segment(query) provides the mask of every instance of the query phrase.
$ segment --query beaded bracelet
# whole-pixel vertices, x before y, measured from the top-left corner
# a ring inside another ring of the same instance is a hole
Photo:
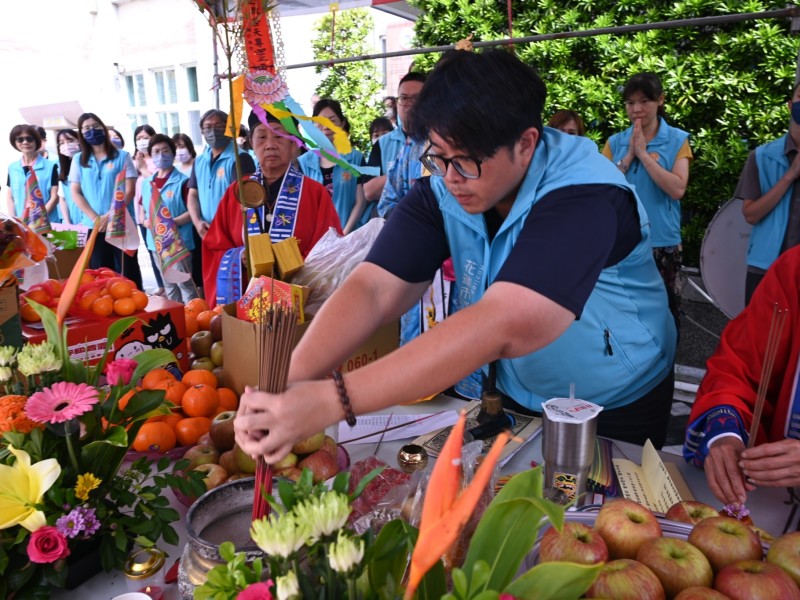
[[[332,376],[336,386],[340,401],[344,410],[346,423],[352,428],[356,425],[357,420],[352,408],[343,379],[341,372],[337,369],[332,372]]]

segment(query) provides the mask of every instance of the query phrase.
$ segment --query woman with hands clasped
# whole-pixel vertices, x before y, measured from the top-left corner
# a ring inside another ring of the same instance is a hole
[[[626,130],[610,137],[602,151],[605,156],[613,161],[629,182],[634,185],[650,219],[654,258],[666,287],[670,310],[679,329],[682,251],[681,242],[681,211],[680,200],[686,192],[689,178],[689,164],[693,157],[688,141],[689,133],[668,125],[665,118],[663,87],[658,77],[651,73],[641,73],[631,77],[624,87],[622,95],[627,115],[633,125]]]
[[[690,416],[683,453],[687,461],[705,470],[710,489],[719,500],[727,504],[744,504],[748,493],[759,487],[788,487],[800,485],[800,385],[800,337],[798,333],[800,309],[800,246],[785,253],[773,264],[756,290],[748,307],[725,327],[718,347],[707,363],[707,372],[701,384]],[[776,308],[787,311],[767,388],[765,405],[754,447],[746,449],[773,315]]]

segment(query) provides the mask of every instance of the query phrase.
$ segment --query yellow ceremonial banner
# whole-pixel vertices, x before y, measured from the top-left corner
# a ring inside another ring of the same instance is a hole
[[[352,147],[348,135],[342,128],[335,125],[327,118],[323,117],[309,117],[278,108],[273,104],[261,104],[263,108],[278,119],[292,118],[319,123],[328,128],[334,131],[334,138],[333,143],[336,150],[339,154],[346,154],[352,151]]]
[[[232,80],[232,102],[233,112],[228,116],[228,120],[226,127],[228,134],[232,137],[237,138],[241,121],[243,104],[243,98],[245,79],[242,74]]]

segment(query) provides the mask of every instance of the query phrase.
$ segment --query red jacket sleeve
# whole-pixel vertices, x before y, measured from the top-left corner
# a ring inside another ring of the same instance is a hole
[[[235,194],[235,182],[226,191],[219,205],[216,213],[205,236],[202,241],[202,257],[204,294],[209,306],[213,308],[216,303],[217,274],[221,260],[226,252],[231,249],[243,246],[242,230],[243,226],[240,207]]]

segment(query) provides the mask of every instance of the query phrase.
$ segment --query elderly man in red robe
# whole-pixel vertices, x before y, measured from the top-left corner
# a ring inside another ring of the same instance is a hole
[[[267,199],[262,207],[247,210],[247,230],[250,236],[268,232],[274,244],[294,235],[298,240],[301,254],[304,258],[328,229],[332,227],[341,234],[340,221],[329,194],[322,185],[308,178],[293,164],[296,142],[275,117],[267,112],[267,124],[263,123],[253,111],[248,118],[251,144],[257,158],[257,170],[249,179],[256,180],[267,189]],[[244,250],[244,228],[241,205],[238,200],[238,187],[235,181],[226,191],[202,244],[204,272],[203,276],[205,295],[210,306],[236,301],[243,294],[246,274]]]

